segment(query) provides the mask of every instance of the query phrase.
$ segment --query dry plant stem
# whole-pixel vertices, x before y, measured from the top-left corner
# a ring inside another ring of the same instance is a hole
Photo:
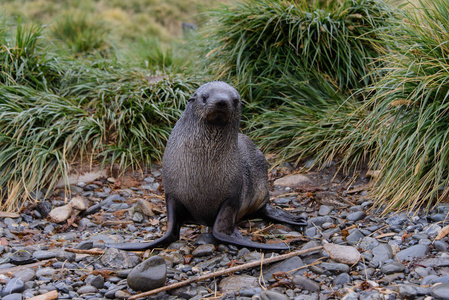
[[[269,258],[265,260],[260,260],[227,269],[207,274],[186,280],[181,282],[166,286],[142,293],[134,295],[128,298],[130,300],[137,299],[141,297],[145,297],[165,291],[170,290],[177,288],[196,282],[220,276],[229,274],[246,269],[260,266],[264,264],[271,263],[287,259],[291,257],[308,253],[320,250],[324,247],[320,246],[318,247],[314,247],[309,249],[301,250],[296,251],[274,257]]]
[[[57,260],[53,258],[54,259],[50,259],[37,262],[29,264],[4,269],[0,269],[0,274],[14,273],[21,270],[25,269],[30,268],[41,266],[46,264],[49,262],[54,262]]]
[[[33,297],[28,299],[29,300],[53,300],[58,299],[59,296],[57,291],[55,290],[48,292],[44,294]]]
[[[66,247],[65,251],[74,253],[79,254],[84,254],[99,255],[103,255],[105,251],[103,250],[94,250],[88,249],[88,250],[67,248]]]

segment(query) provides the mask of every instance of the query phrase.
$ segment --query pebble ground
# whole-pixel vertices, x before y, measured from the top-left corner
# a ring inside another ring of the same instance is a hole
[[[166,219],[161,182],[161,170],[155,169],[143,176],[132,174],[123,179],[101,178],[93,182],[79,182],[71,187],[71,196],[56,189],[51,197],[41,200],[40,205],[28,205],[19,215],[0,218],[0,295],[4,300],[27,299],[56,290],[60,299],[125,299],[138,293],[135,289],[141,286],[145,289],[176,283],[194,277],[249,262],[278,255],[283,252],[261,251],[217,243],[204,227],[192,225],[184,226],[181,231],[182,239],[167,247],[139,253],[129,252],[106,248],[105,243],[130,241],[134,242],[152,240],[163,234]],[[352,187],[324,172],[309,172],[305,186],[275,186],[272,190],[272,205],[299,214],[307,214],[309,224],[302,234],[300,229],[258,220],[246,220],[240,224],[241,231],[260,242],[274,240],[290,242],[293,251],[328,244],[345,245],[352,251],[343,251],[338,259],[325,250],[294,257],[278,263],[250,269],[192,284],[148,297],[152,299],[289,299],[307,300],[320,299],[449,299],[449,273],[448,236],[436,240],[437,235],[449,222],[449,205],[442,203],[429,212],[400,213],[383,215],[371,208],[373,204],[367,193],[368,178],[361,177]],[[88,209],[60,224],[53,223],[46,217],[53,208],[65,205],[75,195],[87,200]],[[353,250],[361,254],[361,259],[354,263],[341,263]],[[149,257],[153,257],[146,268],[134,268]],[[80,253],[74,253],[71,249],[78,249]]]

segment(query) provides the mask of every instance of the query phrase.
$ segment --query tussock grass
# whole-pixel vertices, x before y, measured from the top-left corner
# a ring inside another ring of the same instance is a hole
[[[449,6],[447,1],[437,0],[431,2],[422,3],[421,7],[405,12],[404,21],[399,28],[396,35],[388,37],[395,50],[383,58],[388,65],[383,71],[388,71],[387,75],[374,86],[375,93],[369,104],[374,108],[363,124],[371,129],[365,133],[378,143],[372,165],[381,167],[381,174],[373,194],[379,205],[385,205],[385,210],[398,209],[412,209],[418,207],[430,208],[449,193],[449,129],[447,125],[449,120],[449,62],[448,58],[449,48]]]
[[[233,82],[238,86],[247,102],[245,115],[249,116],[246,125],[249,133],[264,150],[277,154],[278,161],[293,160],[297,162],[309,156],[314,156],[318,166],[336,158],[345,169],[359,165],[372,150],[373,144],[361,135],[359,122],[367,115],[367,110],[361,108],[366,98],[363,89],[372,84],[378,74],[374,71],[384,63],[378,59],[389,45],[383,39],[384,32],[394,30],[396,23],[395,10],[381,1],[362,0],[328,1],[273,1],[263,0],[237,3],[234,7],[223,7],[212,14],[216,21],[208,25],[203,43],[207,58],[205,62],[215,77]]]
[[[0,56],[3,62],[0,80],[0,179],[0,198],[4,210],[16,210],[33,194],[43,191],[49,191],[60,178],[66,177],[70,164],[76,161],[97,161],[105,164],[115,164],[123,170],[129,167],[137,169],[161,158],[163,148],[174,123],[179,117],[187,98],[198,85],[195,78],[188,80],[179,75],[164,75],[150,74],[142,69],[130,68],[108,59],[89,61],[49,55],[50,49],[43,49],[39,44],[42,28],[18,26],[14,36],[8,35],[8,28],[4,23]]]
[[[53,25],[52,30],[54,36],[61,41],[73,52],[76,54],[83,54],[95,51],[102,53],[110,47],[110,45],[106,41],[107,30],[103,22],[96,20],[92,17],[84,13],[72,13],[67,13],[59,17]]]
[[[265,101],[272,97],[271,88],[263,78],[273,79],[280,78],[285,73],[301,73],[308,77],[307,73],[317,73],[340,89],[350,90],[369,85],[373,79],[370,75],[376,66],[372,59],[377,58],[383,47],[379,35],[385,27],[391,29],[392,9],[382,1],[365,0],[325,1],[301,1],[262,0],[239,2],[233,7],[224,6],[212,14],[215,19],[206,28],[204,44],[208,59],[206,63],[218,78],[225,79],[236,83],[248,101],[258,101],[267,94]]]

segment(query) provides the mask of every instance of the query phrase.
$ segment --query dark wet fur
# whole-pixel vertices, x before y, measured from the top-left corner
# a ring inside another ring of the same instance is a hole
[[[246,135],[238,133],[241,115],[241,97],[234,88],[223,82],[214,81],[201,86],[190,99],[183,114],[176,124],[169,138],[163,157],[163,178],[168,216],[167,233],[159,239],[146,243],[132,243],[110,244],[106,246],[127,250],[142,250],[168,244],[179,239],[179,230],[181,225],[190,222],[211,226],[214,237],[219,241],[253,248],[279,250],[290,249],[285,243],[267,244],[257,243],[241,236],[235,224],[246,215],[257,215],[297,226],[307,226],[306,220],[282,210],[270,207],[267,174],[267,163],[263,154]]]

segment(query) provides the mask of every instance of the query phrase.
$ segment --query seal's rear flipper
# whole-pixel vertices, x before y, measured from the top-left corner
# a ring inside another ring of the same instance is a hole
[[[290,248],[287,244],[283,243],[270,244],[266,244],[254,242],[242,236],[236,227],[235,223],[237,212],[237,210],[232,206],[226,204],[228,203],[224,203],[219,212],[215,221],[213,228],[213,236],[218,240],[222,242],[228,243],[241,246],[259,249],[274,250],[289,250]]]
[[[166,198],[167,218],[167,231],[165,235],[158,239],[151,242],[141,243],[135,242],[137,243],[110,243],[106,244],[106,247],[115,248],[123,250],[144,250],[152,248],[159,246],[167,245],[178,240],[179,236],[180,226],[181,226],[177,212],[179,210],[176,206],[175,202],[171,197],[167,196]]]
[[[304,227],[308,225],[306,218],[302,216],[298,216],[290,213],[281,209],[277,209],[272,207],[268,202],[264,207],[257,211],[255,214],[269,218],[276,221],[282,222],[293,225],[298,226]]]

